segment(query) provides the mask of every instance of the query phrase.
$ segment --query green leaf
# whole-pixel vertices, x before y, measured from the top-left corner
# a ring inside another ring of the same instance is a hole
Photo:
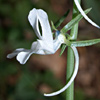
[[[79,22],[83,17],[81,14],[78,14],[75,18],[71,20],[68,24],[64,26],[61,30],[62,33],[65,33],[72,28],[75,24]],[[91,8],[88,9],[84,11],[85,13],[86,14],[90,12],[91,10]]]
[[[52,20],[51,22],[52,30],[57,30]]]
[[[100,43],[100,39],[93,39],[91,40],[79,41],[70,42],[71,44],[71,46],[80,47],[86,46],[90,46],[95,44]]]
[[[62,55],[67,46],[66,44],[63,44],[61,48],[60,57]]]
[[[54,24],[54,25],[56,28],[60,26],[61,24],[65,19],[68,15],[70,11],[69,9],[68,11]]]
[[[95,44],[100,43],[100,39],[93,39],[91,40],[78,41],[70,41],[70,45],[69,46],[81,47],[86,46],[90,46]],[[66,44],[63,44],[61,48],[60,57],[62,55],[64,51],[67,46]]]

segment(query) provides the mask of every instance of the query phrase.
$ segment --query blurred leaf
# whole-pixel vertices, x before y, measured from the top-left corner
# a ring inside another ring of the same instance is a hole
[[[9,75],[16,74],[18,70],[18,67],[13,63],[9,63],[5,62],[7,63],[2,62],[0,65],[1,65],[0,68],[0,75],[7,77]],[[7,65],[8,63],[8,67]]]
[[[56,23],[54,25],[56,28],[60,26],[61,24],[65,19],[68,15],[70,10],[68,10]]]
[[[0,42],[2,42],[4,38],[3,36],[5,35],[3,34],[4,32],[2,28],[0,28]]]
[[[46,71],[42,78],[43,80],[43,82],[47,83],[49,85],[55,90],[61,88],[62,86],[61,82],[55,78],[53,74],[49,71]],[[48,80],[50,79],[52,79],[53,80]],[[48,79],[48,78],[49,78],[49,79]]]
[[[84,93],[86,92],[82,92],[84,91],[80,89],[76,89],[75,94],[75,100],[100,100],[98,99],[89,97]]]
[[[10,15],[10,13],[12,10],[11,6],[8,4],[1,4],[0,7],[0,12],[3,16],[6,15]]]
[[[5,45],[4,47],[5,43],[2,41],[0,43],[0,63],[4,58],[4,57],[5,51],[4,53],[5,49]]]
[[[13,29],[9,32],[8,41],[12,42],[15,41],[19,41],[20,38],[22,34],[21,33],[18,29]]]
[[[83,91],[79,89],[80,90],[75,91],[75,100],[86,100],[86,97]]]

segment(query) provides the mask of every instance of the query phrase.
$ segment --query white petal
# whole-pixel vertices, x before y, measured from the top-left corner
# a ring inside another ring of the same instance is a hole
[[[30,23],[35,31],[37,36],[39,37],[39,39],[43,40],[47,43],[50,48],[53,48],[53,38],[50,26],[48,19],[48,17],[46,13],[47,12],[42,11],[44,10],[38,9],[40,10],[32,9],[29,14],[28,18]],[[41,36],[39,28],[39,21],[42,29],[42,36]]]
[[[29,58],[32,53],[35,53],[33,51],[22,48],[18,48],[20,49],[17,49],[13,52],[12,53],[7,55],[7,58],[12,58],[16,56],[17,55],[16,59],[22,64],[25,64],[26,62]]]
[[[42,28],[42,32],[43,40],[47,42],[47,43],[51,43],[47,45],[52,46],[53,49],[53,43],[52,45],[53,41],[53,38],[50,26],[48,19],[48,17],[46,13],[47,12],[42,11],[44,10],[39,9],[38,12],[38,18],[40,22]]]
[[[76,76],[78,71],[79,61],[79,56],[76,48],[74,47],[70,47],[73,49],[75,56],[75,67],[74,72],[69,82],[61,89],[59,91],[48,94],[44,94],[44,96],[54,96],[59,94],[65,91],[71,84],[74,80]]]
[[[21,52],[17,55],[16,59],[21,63],[19,64],[25,64],[27,60],[28,60],[32,53],[33,52],[23,52],[25,51]]]
[[[54,50],[55,52],[60,48],[61,44],[65,43],[64,42],[64,36],[61,34],[59,34],[55,39],[53,42],[54,46]]]
[[[18,48],[20,49],[17,49],[11,53],[7,55],[7,58],[11,58],[10,59],[14,57],[20,52],[26,49],[22,48]]]
[[[98,28],[100,28],[97,24],[92,21],[84,12],[78,1],[79,0],[74,0],[75,3],[78,9],[85,19],[94,26]]]
[[[42,40],[37,40],[37,41],[32,43],[31,50],[34,51],[35,54],[46,55],[46,54],[43,49],[42,44],[43,46]]]
[[[48,49],[47,45],[44,44],[42,40],[37,40],[37,41],[32,43],[31,50],[35,52],[35,54],[46,55],[47,53],[43,51],[46,51]]]
[[[36,53],[36,54],[45,55],[47,54],[42,50],[38,50]]]
[[[33,51],[41,49],[41,45],[39,44],[38,39],[37,41],[32,43],[31,48]]]
[[[51,43],[46,44],[48,43],[42,40],[37,40],[37,41],[32,43],[31,50],[35,52],[37,54],[45,55],[43,54],[47,55],[45,54],[53,54],[54,53],[54,49],[52,48],[50,48],[49,44]],[[41,52],[42,49],[43,52]],[[38,50],[38,54],[37,52]],[[40,50],[40,54],[39,52]],[[45,53],[44,54],[44,52],[45,52]]]
[[[8,58],[10,59],[16,56],[18,53],[10,53],[12,54],[8,54],[7,57]]]
[[[28,19],[34,30],[39,39],[42,39],[42,37],[39,30],[38,21],[38,17],[37,10],[35,8],[33,9],[29,12]]]
[[[55,39],[54,42],[54,47],[53,45],[54,49],[54,53],[59,49],[62,43],[57,39]]]

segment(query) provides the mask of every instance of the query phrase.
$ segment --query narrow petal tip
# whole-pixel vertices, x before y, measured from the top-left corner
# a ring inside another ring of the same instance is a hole
[[[48,94],[44,93],[44,96],[48,97],[57,95],[58,94],[52,93]]]
[[[16,53],[10,53],[12,54],[8,54],[7,57],[8,58],[10,59],[16,56]]]
[[[97,26],[98,29],[100,29],[100,26]]]
[[[44,95],[45,96],[47,96],[45,92]]]
[[[48,94],[44,93],[44,96],[48,96]]]
[[[10,55],[8,53],[7,58],[10,58]]]

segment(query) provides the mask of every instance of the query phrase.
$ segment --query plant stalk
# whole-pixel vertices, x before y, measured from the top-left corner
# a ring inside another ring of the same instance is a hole
[[[67,57],[67,77],[66,75],[67,83],[69,81],[73,73],[74,69],[74,54],[71,48],[69,47],[68,46]],[[74,81],[66,91],[66,100],[74,100]],[[77,39],[78,29],[78,23],[76,23],[71,30],[70,37],[71,35],[71,40],[76,40]],[[77,15],[78,13],[79,15],[79,10],[78,12],[76,5],[74,4],[74,0],[73,1],[73,17],[74,19]],[[82,0],[78,0],[79,2]]]

